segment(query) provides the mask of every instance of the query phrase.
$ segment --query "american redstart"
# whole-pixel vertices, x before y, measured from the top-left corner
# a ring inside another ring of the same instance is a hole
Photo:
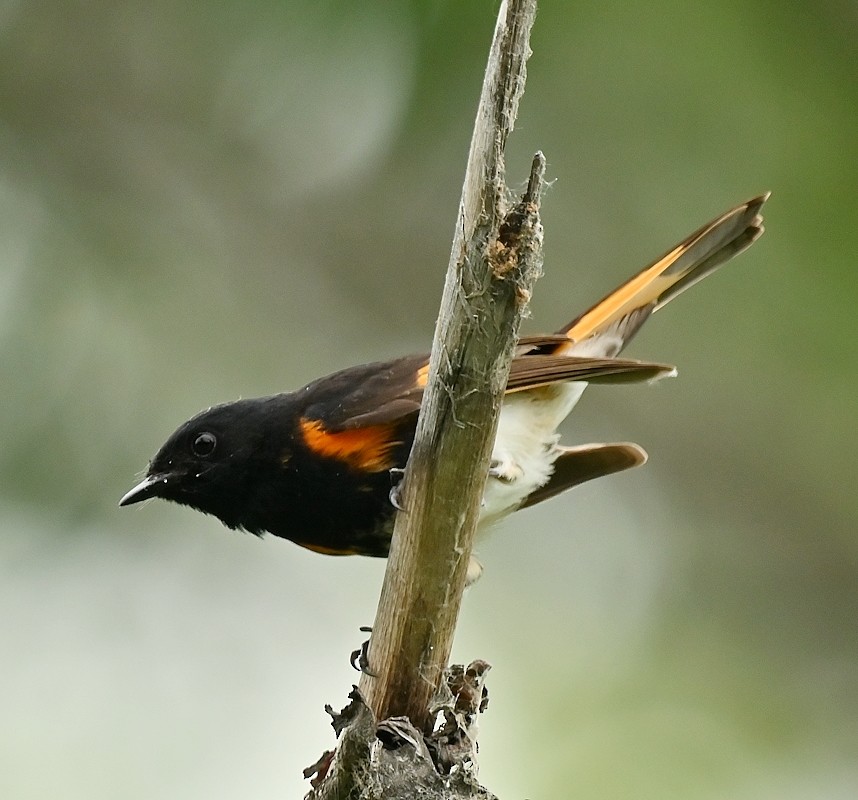
[[[268,532],[320,553],[387,557],[396,509],[390,498],[392,476],[404,469],[411,448],[428,368],[428,355],[416,355],[349,368],[316,380],[297,391],[217,405],[197,415],[175,430],[150,463],[145,478],[119,501],[122,507],[157,496],[216,516],[224,525],[258,534]],[[554,334],[521,338],[511,368],[482,505],[481,527],[524,507],[531,506],[586,481],[643,464],[647,454],[632,443],[595,444],[570,447],[560,445],[557,428],[574,407],[588,383],[647,381],[676,373],[669,365],[616,358],[648,316],[750,245],[763,233],[761,212],[767,193],[740,205],[708,223]]]

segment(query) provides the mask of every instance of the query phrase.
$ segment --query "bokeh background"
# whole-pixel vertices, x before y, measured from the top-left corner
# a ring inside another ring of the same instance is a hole
[[[6,0],[0,4],[0,668],[0,796],[12,800],[298,798],[306,788],[299,771],[334,742],[322,704],[343,705],[354,676],[346,659],[373,618],[383,563],[315,556],[282,541],[236,534],[189,510],[157,503],[120,511],[115,504],[174,426],[213,402],[289,389],[339,367],[426,348],[431,339],[496,2],[436,0],[218,3]],[[508,159],[511,185],[523,186],[533,150],[544,149],[554,183],[545,200],[546,274],[536,289],[530,333],[556,328],[713,215],[768,188],[767,234],[752,250],[650,322],[628,354],[678,363],[681,377],[656,387],[592,388],[564,430],[565,441],[635,440],[652,454],[646,469],[604,480],[509,520],[479,549],[486,575],[466,598],[454,656],[491,661],[491,706],[482,723],[482,779],[501,798],[831,800],[858,797],[858,504],[856,477],[858,134],[858,6],[849,0],[629,4],[544,1],[534,33],[528,85]]]

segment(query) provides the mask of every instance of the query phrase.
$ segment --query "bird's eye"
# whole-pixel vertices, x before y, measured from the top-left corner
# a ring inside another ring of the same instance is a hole
[[[191,447],[193,454],[198,457],[203,458],[210,456],[214,452],[217,441],[215,435],[206,431],[196,436]]]

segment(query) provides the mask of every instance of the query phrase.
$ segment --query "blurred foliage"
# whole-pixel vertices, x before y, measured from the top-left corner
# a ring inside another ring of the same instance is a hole
[[[335,368],[427,347],[437,310],[474,110],[497,4],[435,0],[225,3],[48,2],[0,3],[0,364],[5,396],[0,423],[0,589],[5,657],[0,662],[0,797],[11,798],[279,797],[301,793],[300,769],[332,742],[321,705],[341,703],[353,678],[345,659],[373,614],[383,564],[320,558],[282,542],[235,535],[188,511],[163,505],[119,513],[114,503],[171,429],[212,402],[292,388]],[[592,389],[566,429],[567,441],[636,439],[652,453],[647,468],[601,482],[509,520],[481,552],[487,574],[467,598],[456,656],[490,660],[492,704],[483,725],[483,780],[500,797],[837,799],[858,795],[858,495],[853,491],[858,348],[855,221],[858,217],[858,7],[844,0],[805,3],[583,4],[545,1],[536,24],[528,86],[508,159],[511,182],[524,181],[531,152],[544,149],[555,184],[545,201],[547,273],[536,290],[531,331],[555,328],[708,218],[755,193],[772,188],[766,235],[748,254],[651,321],[629,354],[678,363],[680,379],[654,388]]]

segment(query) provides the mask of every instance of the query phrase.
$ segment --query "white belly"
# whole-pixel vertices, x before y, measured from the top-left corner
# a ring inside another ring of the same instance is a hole
[[[501,466],[503,477],[489,476],[485,487],[480,526],[484,528],[515,510],[532,491],[546,483],[552,473],[559,452],[556,446],[559,439],[557,428],[581,397],[587,384],[581,382],[555,385],[507,395],[501,409],[496,440],[492,453],[492,462]]]

